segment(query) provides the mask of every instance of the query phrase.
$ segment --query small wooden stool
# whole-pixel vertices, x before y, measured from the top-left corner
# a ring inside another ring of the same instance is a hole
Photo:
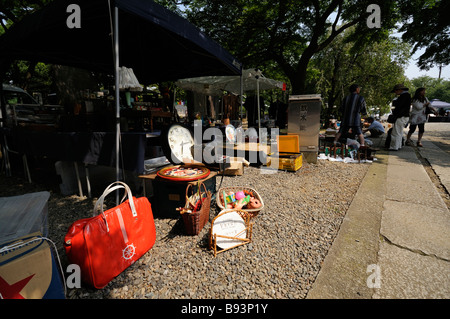
[[[358,162],[360,163],[361,161],[361,156],[364,155],[364,159],[366,159],[367,160],[369,147],[365,146],[366,147],[362,147],[358,148],[357,153]]]
[[[339,147],[336,145],[331,146],[330,149],[330,155],[332,152],[335,159],[337,156],[337,151],[340,147],[341,150],[341,154],[342,158],[344,158],[346,154],[346,145],[343,143],[341,143],[341,146]]]

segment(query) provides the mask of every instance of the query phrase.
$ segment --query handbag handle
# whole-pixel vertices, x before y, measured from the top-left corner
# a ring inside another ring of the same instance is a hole
[[[133,217],[137,217],[137,212],[135,207],[131,190],[128,185],[122,182],[118,181],[116,181],[108,186],[100,197],[94,205],[93,216],[97,216],[97,211],[101,211],[106,222],[106,216],[104,215],[103,206],[104,200],[107,195],[113,192],[118,189],[124,188],[126,191],[121,201],[121,204],[128,195],[129,204],[133,215]],[[121,184],[119,185],[114,185],[116,184]]]

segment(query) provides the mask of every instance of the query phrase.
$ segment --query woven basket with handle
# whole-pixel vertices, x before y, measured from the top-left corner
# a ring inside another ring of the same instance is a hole
[[[185,229],[186,234],[191,235],[198,235],[208,221],[209,219],[210,211],[211,195],[210,191],[207,191],[206,186],[200,182],[198,186],[198,192],[200,193],[201,203],[201,207],[191,212],[186,212],[185,208],[186,209],[189,205],[189,200],[195,194],[189,195],[189,194],[194,192],[191,190],[192,184],[188,184],[186,188],[186,205],[184,209],[181,209],[181,214],[183,221]],[[202,193],[202,187],[204,191]]]

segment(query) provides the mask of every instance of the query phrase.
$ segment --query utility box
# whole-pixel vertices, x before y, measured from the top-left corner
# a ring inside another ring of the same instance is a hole
[[[316,163],[318,154],[319,144],[320,122],[320,118],[321,106],[322,104],[320,95],[292,95],[289,97],[288,112],[288,134],[297,134],[299,137],[299,152],[303,154],[303,159],[309,163]]]

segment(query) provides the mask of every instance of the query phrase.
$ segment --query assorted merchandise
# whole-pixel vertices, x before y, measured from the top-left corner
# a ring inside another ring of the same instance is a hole
[[[69,228],[64,238],[64,248],[69,263],[78,265],[83,283],[100,290],[151,249],[156,242],[156,232],[152,207],[147,197],[134,198],[129,185],[118,181],[109,185],[95,203],[92,216],[75,221]],[[39,228],[37,233],[29,233],[24,236],[5,241],[0,246],[0,293],[3,298],[50,298],[54,299],[65,298],[65,283],[60,260],[58,255],[58,267],[46,238],[42,236],[41,230],[47,231],[47,227],[41,228],[42,222],[34,223]],[[256,190],[246,187],[220,188],[216,197],[217,203],[221,211],[211,222],[209,233],[209,247],[215,256],[219,253],[251,242],[253,224],[252,220],[264,207],[264,203]],[[185,183],[185,205],[177,209],[184,224],[185,234],[197,236],[209,221],[212,196],[212,192],[208,189],[205,180]],[[166,175],[177,177],[210,175],[206,168],[173,168],[169,171],[160,170]],[[46,212],[47,192],[23,195],[20,202],[35,201],[42,198],[42,205],[37,208],[37,216],[41,216],[40,212]],[[110,194],[124,190],[124,194],[120,205],[104,210],[105,198]],[[20,288],[14,284],[21,282]]]
[[[257,209],[261,207],[261,202],[256,198],[253,195],[250,191],[245,190],[236,192],[235,193],[231,191],[226,194],[224,190],[220,196],[221,200],[224,206],[229,209]]]
[[[205,178],[193,180],[177,179],[171,179],[163,178],[156,174],[146,175],[141,177],[146,186],[146,195],[150,200],[155,218],[180,218],[180,214],[177,208],[185,206],[186,187],[191,183],[194,194],[197,190],[198,182],[202,182],[211,194],[213,201],[215,198],[217,181],[216,176],[218,175],[217,171],[211,171],[209,175]]]
[[[162,178],[172,180],[187,181],[191,181],[206,178],[210,173],[209,169],[202,167],[194,167],[177,166],[171,167],[164,168],[157,172],[157,175]]]
[[[246,187],[241,187],[238,186],[234,187],[228,187],[220,188],[216,197],[217,206],[222,210],[227,209],[238,209],[243,210],[251,214],[252,218],[253,217],[257,216],[260,211],[264,208],[264,203],[261,197],[257,191],[252,188]]]

